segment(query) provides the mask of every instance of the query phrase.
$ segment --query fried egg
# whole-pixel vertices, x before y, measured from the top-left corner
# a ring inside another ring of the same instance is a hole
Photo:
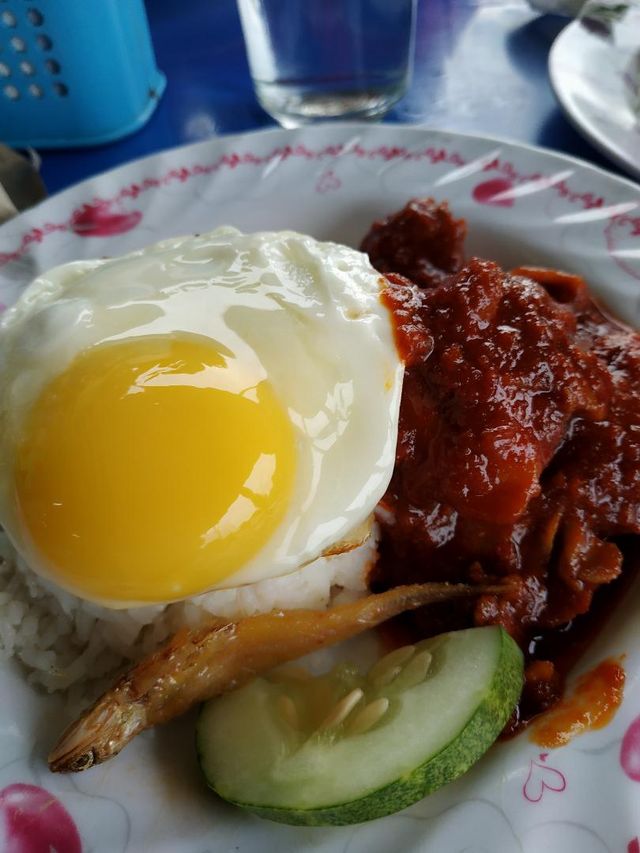
[[[387,488],[394,462],[403,367],[395,347],[391,317],[379,298],[384,282],[361,252],[291,232],[245,234],[227,226],[204,235],[170,239],[119,258],[66,264],[34,280],[0,324],[0,521],[30,568],[79,597],[115,608],[174,601],[214,589],[234,587],[290,573],[314,560],[365,520]]]

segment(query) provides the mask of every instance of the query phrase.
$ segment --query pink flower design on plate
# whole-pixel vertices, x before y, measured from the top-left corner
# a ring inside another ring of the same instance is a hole
[[[70,222],[70,229],[79,236],[87,237],[94,236],[107,237],[125,233],[138,225],[142,218],[142,213],[138,211],[123,212],[117,209],[113,210],[113,201],[98,200],[89,204],[85,204],[74,212]]]
[[[633,255],[625,255],[625,250],[630,249],[640,235],[640,217],[627,214],[613,215],[604,229],[608,252],[615,263],[629,275],[640,280],[640,274],[634,264],[627,259]]]
[[[623,770],[629,778],[640,783],[640,716],[638,716],[630,725],[625,734],[622,741],[620,753],[620,763]]]
[[[81,853],[82,848],[79,833],[73,820],[61,802],[47,790],[31,784],[17,783],[8,786],[0,791],[0,844],[4,853]]]
[[[472,194],[475,201],[480,204],[510,207],[514,205],[514,199],[509,197],[500,198],[502,194],[506,194],[513,188],[513,184],[509,180],[502,178],[494,178],[478,184],[474,189]]]
[[[640,853],[640,840],[637,836],[629,842],[627,849],[627,853]]]
[[[545,764],[549,753],[541,753],[538,761],[531,759],[528,775],[523,787],[523,795],[526,800],[532,803],[537,803],[541,801],[544,795],[547,790],[559,793],[564,791],[567,786],[566,778],[562,772]]]
[[[341,181],[335,174],[333,170],[329,169],[322,173],[318,179],[315,188],[318,193],[326,193],[326,192],[339,189],[342,185]]]

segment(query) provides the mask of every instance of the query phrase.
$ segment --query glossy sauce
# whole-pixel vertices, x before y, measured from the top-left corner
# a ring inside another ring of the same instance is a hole
[[[508,274],[491,261],[474,258],[463,265],[465,224],[453,218],[445,205],[422,199],[373,227],[361,246],[390,281],[384,299],[395,317],[397,343],[406,363],[395,471],[382,504],[380,558],[372,579],[375,590],[407,582],[439,580],[478,583],[508,581],[508,592],[435,607],[409,617],[409,627],[417,637],[474,625],[501,624],[519,641],[528,658],[522,704],[510,726],[511,731],[560,700],[567,668],[567,648],[582,646],[602,619],[595,619],[604,590],[626,583],[631,568],[624,558],[637,550],[640,527],[640,335],[607,317],[589,296],[584,281],[576,275],[525,267]]]
[[[529,738],[540,747],[552,748],[564,745],[575,737],[588,731],[602,728],[609,723],[617,711],[622,701],[625,681],[625,673],[620,661],[609,659],[603,661],[594,668],[580,676],[571,695],[564,698],[534,725]]]

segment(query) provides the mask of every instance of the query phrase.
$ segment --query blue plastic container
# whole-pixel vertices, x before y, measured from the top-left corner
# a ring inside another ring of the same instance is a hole
[[[166,84],[165,77],[156,66],[143,0],[0,0],[0,141],[14,147],[63,147],[102,144],[130,134],[143,125],[152,113]]]

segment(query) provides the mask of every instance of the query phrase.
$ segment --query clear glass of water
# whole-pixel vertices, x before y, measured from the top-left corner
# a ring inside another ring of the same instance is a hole
[[[375,118],[384,114],[406,91],[411,71],[415,25],[416,0],[238,0],[239,8],[251,72],[257,97],[263,108],[286,128],[322,120]]]

